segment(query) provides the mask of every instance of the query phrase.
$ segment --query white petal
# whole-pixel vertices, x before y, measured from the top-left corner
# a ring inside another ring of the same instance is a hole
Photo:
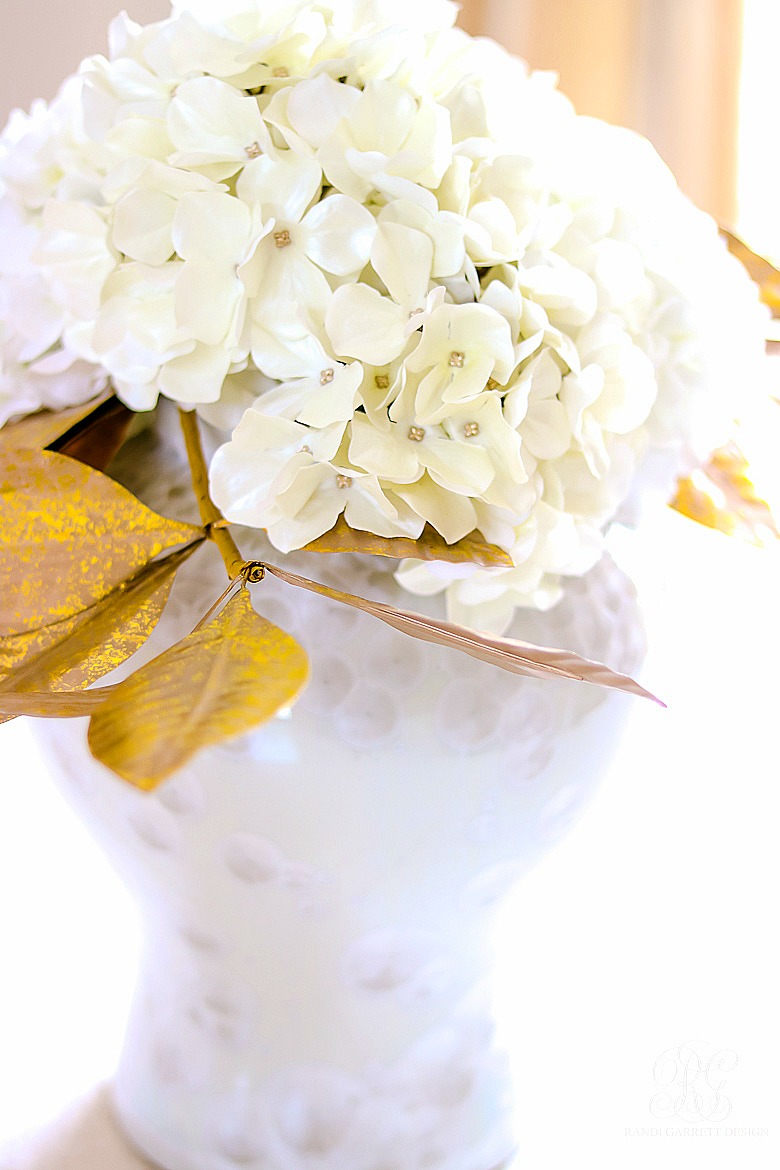
[[[310,259],[322,269],[339,276],[357,274],[366,266],[376,232],[376,222],[370,212],[358,202],[344,195],[336,194],[323,200],[309,211],[301,225],[300,244]]]
[[[289,151],[275,159],[264,156],[250,162],[244,167],[236,188],[239,199],[252,206],[259,204],[262,208],[264,218],[273,217],[283,227],[299,222],[314,199],[319,195],[322,184],[322,169],[314,160],[298,157]]]
[[[43,218],[43,231],[40,243],[32,258],[45,271],[56,300],[82,319],[94,318],[100,304],[101,293],[106,280],[117,264],[108,243],[108,228],[102,217],[88,205],[63,201],[51,201],[46,206]]]
[[[363,370],[361,364],[356,362],[346,366],[338,365],[327,367],[328,371],[333,370],[333,376],[330,382],[323,384],[322,377],[314,379],[314,391],[299,411],[296,417],[301,422],[314,427],[325,427],[337,421],[347,421],[352,418],[358,400],[360,387],[363,379]]]
[[[421,444],[420,460],[425,464],[432,479],[449,491],[465,495],[478,495],[484,492],[493,479],[495,473],[490,459],[483,447],[435,437]]]
[[[353,110],[360,99],[360,93],[354,88],[337,82],[325,74],[315,78],[299,82],[293,89],[288,99],[287,112],[291,126],[311,146],[319,148],[333,132],[338,124]]]
[[[192,353],[175,359],[162,367],[158,382],[161,393],[179,402],[188,403],[212,402],[219,398],[223,383],[230,369],[231,361],[229,353],[221,347],[198,345]]]
[[[407,139],[418,116],[418,108],[414,96],[407,89],[392,82],[372,80],[366,84],[360,99],[349,119],[349,131],[355,146],[362,151],[374,151],[387,157],[392,157],[404,148]]]
[[[130,192],[120,200],[116,206],[112,238],[117,249],[133,260],[152,265],[161,265],[170,258],[174,251],[172,228],[176,205],[175,200],[163,192],[148,190],[136,190]]]
[[[594,282],[587,274],[563,261],[559,267],[540,265],[527,269],[520,269],[520,287],[536,302],[547,310],[552,320],[560,325],[579,326],[586,324],[593,318],[597,307],[597,291]]]
[[[394,300],[405,308],[408,313],[423,307],[428,291],[433,260],[433,243],[428,236],[413,228],[390,222],[380,223],[371,253],[372,265]]]
[[[245,292],[243,285],[231,268],[217,268],[211,265],[195,261],[189,261],[184,264],[176,284],[175,295],[176,317],[178,324],[197,340],[208,345],[218,345],[229,337],[235,337],[241,326],[241,311],[244,306]]]
[[[168,132],[177,152],[171,160],[173,166],[195,167],[221,164],[223,178],[233,174],[248,160],[255,146],[267,152],[272,149],[269,133],[255,98],[243,95],[232,86],[213,77],[202,77],[186,81],[178,87],[168,111]]]
[[[128,383],[112,377],[112,384],[120,400],[132,410],[140,412],[152,410],[156,407],[159,397],[159,391],[156,385],[149,383]]]
[[[419,456],[419,445],[408,438],[408,426],[404,424],[392,424],[386,431],[374,426],[367,417],[357,414],[352,422],[349,458],[356,466],[387,480],[400,483],[414,482],[422,473]]]
[[[461,539],[475,530],[477,518],[473,503],[467,496],[450,492],[437,486],[427,475],[412,485],[397,485],[393,490],[399,496],[419,515],[434,526],[449,544]]]
[[[647,419],[656,397],[658,388],[653,367],[648,357],[637,346],[628,346],[622,354],[619,366],[611,368],[607,365],[605,383],[601,394],[591,409],[592,416],[612,433],[626,434],[638,427]]]
[[[346,357],[351,357],[371,365],[382,366],[394,360],[405,348],[404,330],[406,315],[399,306],[366,284],[344,285],[334,293],[327,311],[326,328],[336,353]]]
[[[375,476],[356,477],[352,488],[348,490],[344,513],[347,523],[353,528],[374,533],[381,536],[406,535],[407,524],[399,524],[396,510],[385,495]]]
[[[285,306],[283,312],[268,303],[256,302],[252,305],[253,315],[251,330],[253,363],[269,377],[282,381],[311,376],[314,372],[323,368],[324,349],[294,306]]]
[[[565,406],[555,398],[534,403],[521,427],[523,441],[532,455],[539,459],[557,459],[565,453],[572,441]]]
[[[283,248],[269,247],[266,264],[253,308],[254,319],[267,321],[269,329],[275,330],[277,322],[292,318],[305,318],[317,323],[323,321],[332,296],[330,285],[321,270],[309,260],[295,244]]]
[[[246,205],[231,195],[219,193],[196,193],[183,196],[177,207],[173,224],[173,239],[177,254],[183,259],[233,267],[243,259],[249,247],[253,228],[253,217]]]

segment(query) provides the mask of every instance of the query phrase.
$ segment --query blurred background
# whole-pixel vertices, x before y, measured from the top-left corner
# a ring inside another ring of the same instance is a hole
[[[473,34],[492,36],[526,59],[533,68],[557,71],[561,87],[579,111],[634,128],[651,140],[691,199],[724,223],[737,227],[756,249],[780,255],[775,193],[780,185],[780,153],[771,148],[775,70],[780,36],[779,0],[463,0],[460,24]],[[105,28],[117,9],[117,0],[2,0],[0,7],[0,42],[4,47],[3,69],[0,75],[0,123],[14,105],[28,106],[36,97],[49,97],[84,55],[105,49]],[[143,24],[168,14],[168,0],[128,0],[129,14]]]

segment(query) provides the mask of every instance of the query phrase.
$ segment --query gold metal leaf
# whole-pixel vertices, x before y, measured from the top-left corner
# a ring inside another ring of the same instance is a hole
[[[199,545],[194,543],[140,569],[133,578],[120,584],[104,598],[72,617],[39,629],[0,639],[0,711],[7,715],[36,713],[31,709],[21,710],[24,694],[72,691],[87,687],[124,662],[145,643],[155,627],[165,607],[176,572]]]
[[[470,563],[485,567],[513,567],[513,561],[506,551],[485,541],[480,532],[476,531],[455,543],[449,545],[431,525],[427,525],[418,539],[401,537],[383,538],[368,532],[351,528],[342,515],[331,530],[304,547],[304,551],[323,553],[357,552],[398,559],[409,558],[444,561],[452,563]]]
[[[780,538],[780,532],[770,507],[758,494],[749,474],[749,464],[742,452],[732,443],[714,453],[707,465],[678,483],[676,494],[671,506],[680,513],[706,526],[731,536],[737,536],[754,544],[764,546]]]
[[[93,755],[126,781],[149,791],[178,769],[201,748],[247,732],[293,702],[309,678],[309,664],[304,650],[293,638],[254,612],[246,589],[241,589],[210,624],[198,629],[118,685],[90,722],[89,742]]]
[[[4,452],[0,480],[0,637],[35,630],[75,615],[107,594],[164,551],[197,538],[201,529],[159,516],[108,477],[64,455],[48,451],[19,449]]]
[[[112,391],[107,391],[91,401],[57,411],[42,410],[24,417],[15,423],[5,424],[0,430],[0,456],[3,452],[24,448],[43,450],[53,444],[95,413],[103,405],[112,401],[117,401]]]
[[[632,679],[602,664],[588,660],[570,651],[536,646],[525,642],[482,634],[456,624],[431,618],[337,590],[264,562],[265,570],[288,584],[305,589],[366,612],[402,632],[418,639],[453,648],[515,674],[544,678],[558,677],[587,682],[648,698],[662,706],[662,702]]]
[[[750,249],[746,243],[732,232],[722,227],[721,232],[727,243],[730,252],[744,265],[752,279],[759,285],[761,299],[771,310],[773,317],[780,317],[780,271],[767,259]]]

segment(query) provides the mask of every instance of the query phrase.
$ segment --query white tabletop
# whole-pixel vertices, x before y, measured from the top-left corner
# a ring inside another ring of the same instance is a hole
[[[740,545],[666,512],[627,555],[643,588],[652,648],[644,680],[670,704],[666,713],[637,701],[622,749],[593,801],[568,835],[523,884],[501,918],[501,1006],[514,1035],[524,1137],[519,1166],[550,1170],[587,1161],[603,1169],[774,1170],[780,1165],[778,987],[780,980],[776,928],[779,871],[777,758],[780,553]],[[141,1165],[117,1137],[99,1085],[111,1076],[133,980],[139,938],[132,908],[98,851],[48,783],[21,720],[0,731],[3,815],[0,824],[0,1151],[0,1170],[114,1170]],[[720,1126],[663,1113],[658,1058],[688,1042],[705,1058],[732,1052],[720,1089],[731,1111]],[[43,1139],[43,1129],[85,1096],[83,1103]]]

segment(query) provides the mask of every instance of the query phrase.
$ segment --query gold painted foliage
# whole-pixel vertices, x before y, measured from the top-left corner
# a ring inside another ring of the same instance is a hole
[[[304,551],[324,553],[336,553],[355,552],[394,558],[412,558],[429,561],[435,560],[453,563],[470,563],[485,567],[513,568],[513,562],[509,554],[498,546],[489,544],[477,530],[456,543],[448,544],[431,525],[427,525],[419,539],[399,537],[383,538],[368,532],[351,528],[342,515],[333,529],[306,545]]]
[[[731,444],[714,453],[706,465],[678,483],[672,507],[690,519],[730,536],[736,536],[756,545],[768,545],[780,537],[780,531],[769,504],[760,497],[750,477],[748,461],[736,445]]]
[[[19,634],[71,618],[105,596],[162,553],[202,535],[198,527],[158,516],[116,482],[75,460],[54,452],[19,448],[4,451],[0,480],[0,636]]]
[[[750,249],[742,239],[727,229],[722,227],[720,232],[726,241],[729,250],[744,266],[751,277],[759,286],[761,299],[770,309],[774,318],[780,317],[780,272],[769,260]]]
[[[87,687],[123,663],[145,643],[157,624],[167,602],[176,572],[202,542],[203,538],[157,561],[146,565],[128,580],[118,585],[107,595],[73,616],[30,631],[0,639],[0,711],[4,692],[64,692]],[[13,713],[5,708],[7,717]]]
[[[361,610],[413,637],[455,649],[519,675],[583,681],[659,701],[631,678],[570,652],[487,635],[334,589],[267,563],[247,562],[244,573],[226,592],[230,598],[215,618],[200,623],[191,634],[118,684],[91,691],[57,693],[39,689],[45,679],[31,672],[23,677],[27,690],[13,686],[13,672],[0,687],[0,709],[10,717],[21,714],[51,717],[91,716],[88,739],[92,754],[123,779],[144,790],[152,790],[202,748],[245,733],[293,703],[308,680],[309,664],[304,649],[291,637],[254,611],[244,583],[267,572],[286,583]],[[166,558],[169,562],[189,549]]]
[[[292,704],[309,679],[309,664],[304,649],[291,637],[255,612],[246,588],[241,588],[210,623],[196,630],[118,685],[90,719],[89,746],[94,756],[137,787],[149,790],[184,764],[199,749],[246,732],[276,715],[279,710]]]

